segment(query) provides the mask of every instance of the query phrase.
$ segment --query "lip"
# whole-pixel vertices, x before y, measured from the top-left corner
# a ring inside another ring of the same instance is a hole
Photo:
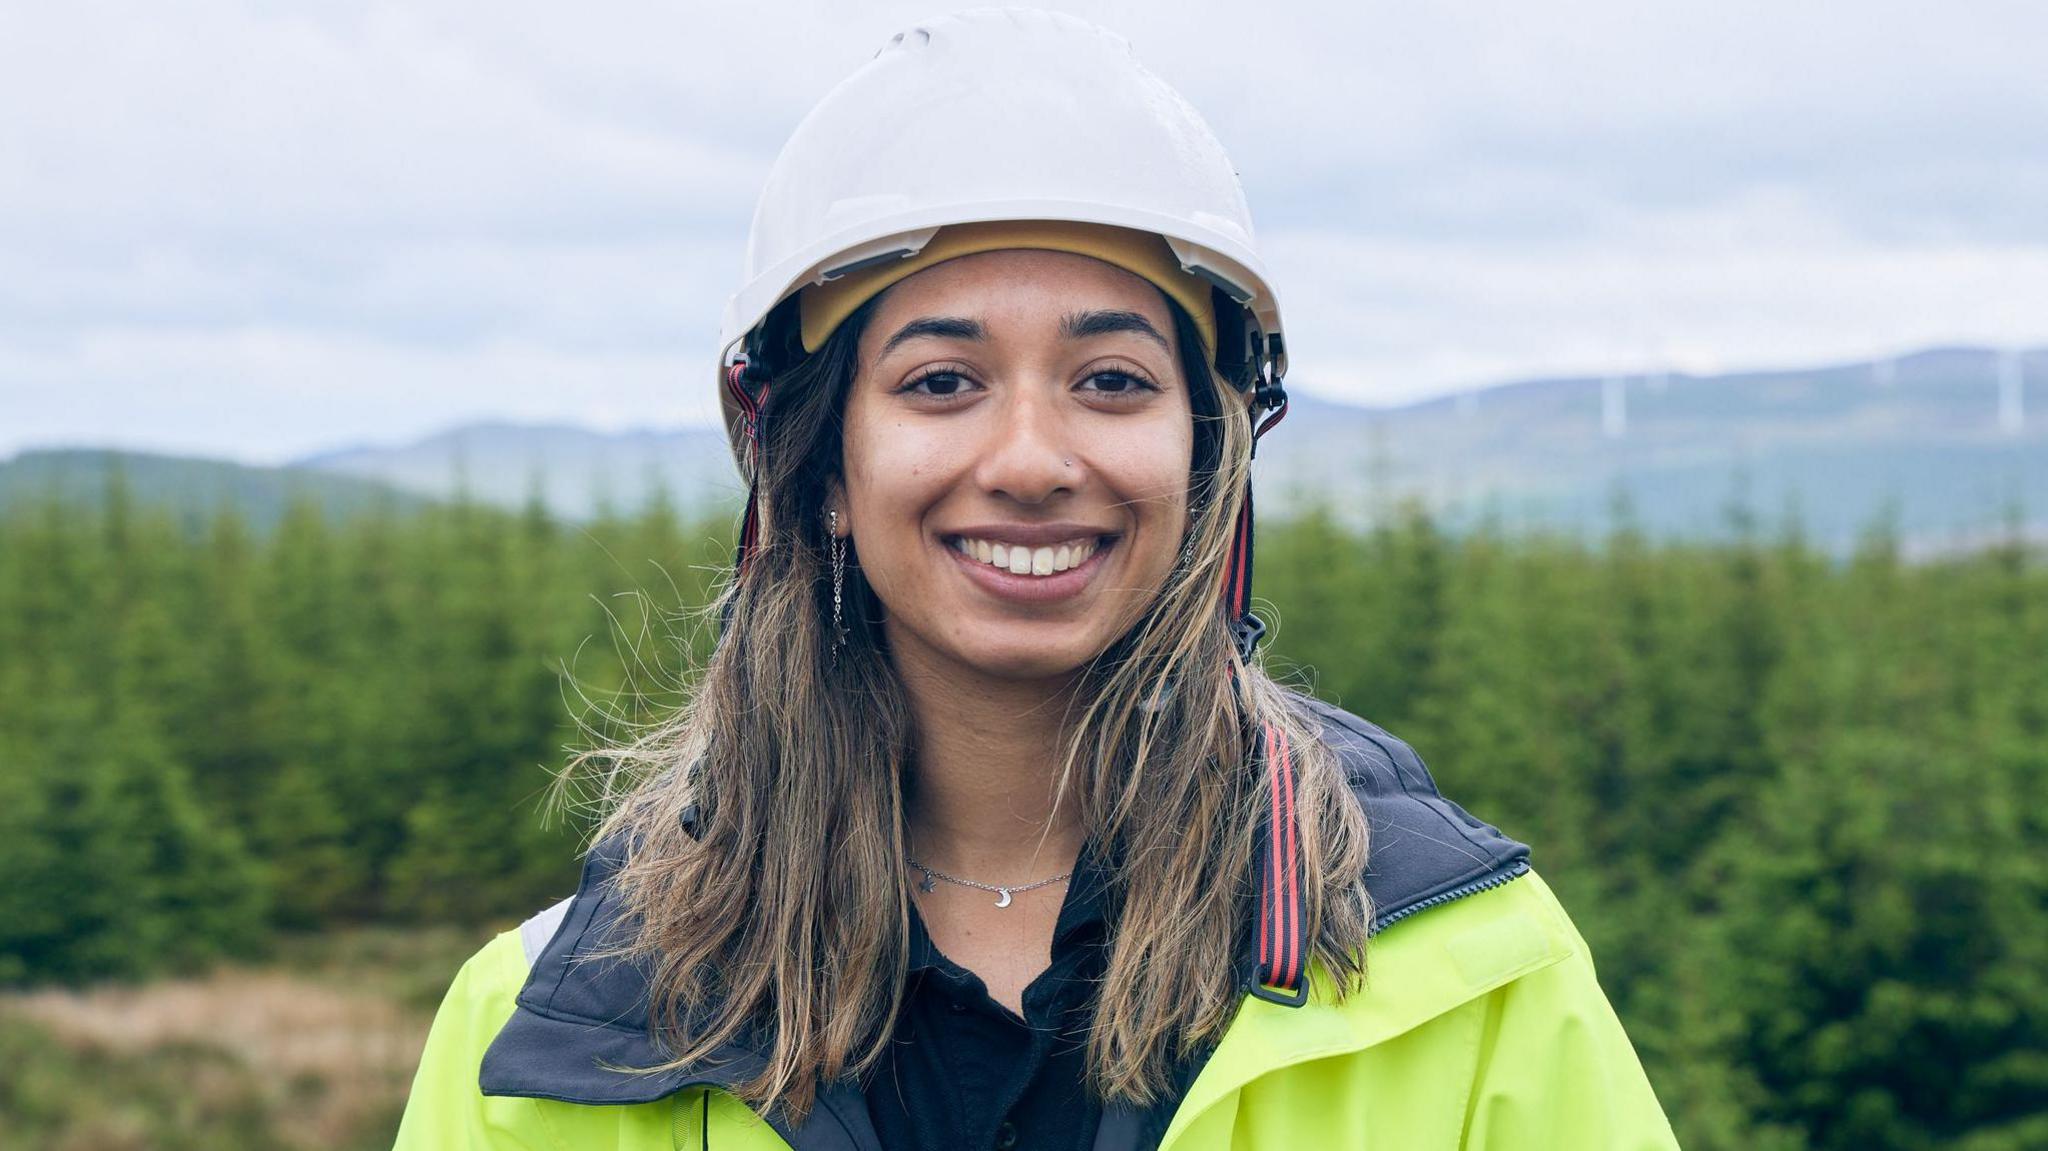
[[[1014,602],[1040,604],[1069,599],[1081,593],[1102,568],[1104,560],[1121,542],[1121,536],[1098,533],[1068,525],[1050,525],[1043,531],[1033,528],[1037,536],[1021,534],[1020,529],[973,529],[944,535],[940,546],[981,589],[998,598]],[[1066,541],[1089,535],[1099,536],[1100,541],[1095,551],[1082,563],[1065,571],[1046,576],[1018,575],[965,555],[945,541],[961,536],[1037,546]],[[981,531],[991,531],[990,535],[975,535]]]

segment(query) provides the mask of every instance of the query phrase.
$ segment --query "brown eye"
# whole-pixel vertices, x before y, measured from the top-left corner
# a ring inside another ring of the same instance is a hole
[[[1084,382],[1084,386],[1093,385],[1086,389],[1107,395],[1122,396],[1145,392],[1155,392],[1159,390],[1147,381],[1135,375],[1119,371],[1106,371],[1093,374]]]
[[[949,397],[957,395],[967,390],[969,383],[960,373],[949,370],[939,370],[923,374],[913,379],[897,390],[899,394],[906,393],[939,397]]]

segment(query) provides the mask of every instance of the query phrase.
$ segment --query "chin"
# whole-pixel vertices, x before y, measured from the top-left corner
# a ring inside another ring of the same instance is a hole
[[[1083,668],[1107,647],[1107,642],[1097,643],[1082,637],[1020,636],[1013,634],[985,636],[981,642],[967,642],[949,654],[959,662],[992,679],[1025,682],[1069,677]]]

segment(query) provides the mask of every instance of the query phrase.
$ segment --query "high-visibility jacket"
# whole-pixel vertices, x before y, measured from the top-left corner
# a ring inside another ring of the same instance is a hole
[[[1365,985],[1338,1003],[1322,970],[1311,965],[1306,1001],[1295,1007],[1250,994],[1174,1111],[1160,1151],[1291,1151],[1324,1147],[1427,1151],[1457,1148],[1577,1151],[1675,1149],[1676,1141],[1620,1024],[1599,987],[1587,947],[1544,881],[1528,867],[1527,850],[1440,796],[1413,750],[1375,726],[1316,701],[1304,701],[1345,764],[1374,833],[1368,883],[1377,911]],[[618,855],[594,852],[577,896],[486,945],[457,975],[432,1028],[398,1138],[398,1151],[667,1151],[671,1149],[873,1151],[877,1145],[857,1086],[828,1085],[804,1125],[764,1119],[726,1089],[759,1067],[759,1054],[735,1049],[716,1071],[634,1072],[660,1061],[647,1029],[645,977],[627,963],[586,958],[616,925],[604,898]],[[1130,1146],[1138,1129],[1130,1113],[1107,1106],[1097,1148]]]

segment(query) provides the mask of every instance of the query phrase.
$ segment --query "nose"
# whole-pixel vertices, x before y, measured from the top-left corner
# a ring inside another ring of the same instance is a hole
[[[1067,423],[1051,396],[1059,391],[1055,388],[1022,387],[1009,389],[987,430],[978,457],[976,476],[984,490],[1026,505],[1040,505],[1070,490],[1080,474]]]

